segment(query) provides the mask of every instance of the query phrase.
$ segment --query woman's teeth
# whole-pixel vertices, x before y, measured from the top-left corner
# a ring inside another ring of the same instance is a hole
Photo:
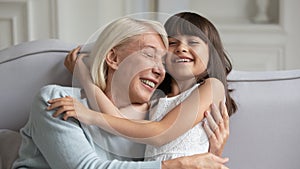
[[[156,87],[155,86],[155,83],[151,81],[147,80],[141,79],[141,82],[147,85],[152,88]]]
[[[191,62],[193,60],[189,59],[176,59],[175,61],[176,63],[185,62]]]

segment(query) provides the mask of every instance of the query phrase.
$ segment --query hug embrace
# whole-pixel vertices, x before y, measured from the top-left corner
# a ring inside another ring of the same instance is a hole
[[[80,47],[71,51],[65,60],[65,65],[79,81],[83,88],[76,88],[51,85],[42,88],[34,100],[28,123],[21,129],[22,139],[22,144],[19,151],[19,157],[14,163],[13,168],[127,168],[194,168],[207,169],[228,168],[224,165],[229,159],[221,157],[224,146],[229,135],[229,118],[236,110],[236,106],[230,95],[226,79],[232,68],[231,64],[225,52],[217,30],[211,22],[198,14],[187,12],[183,12],[171,16],[163,26],[157,21],[145,20],[139,20],[126,17],[115,20],[102,31],[94,45],[91,53],[78,55]],[[84,59],[88,59],[88,63],[84,63]]]

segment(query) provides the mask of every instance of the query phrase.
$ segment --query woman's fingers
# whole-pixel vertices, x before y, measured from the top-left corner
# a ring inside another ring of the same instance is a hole
[[[204,121],[203,124],[204,129],[209,139],[216,139],[216,137],[214,133],[209,126],[209,125],[207,121]]]
[[[210,114],[207,110],[205,113],[205,116],[209,125],[210,129],[211,128],[213,132],[216,132],[219,128],[219,127],[211,114],[211,112]]]
[[[223,151],[225,143],[226,143],[227,139],[229,136],[229,118],[225,104],[224,105],[221,101],[219,109],[216,105],[211,105],[211,113],[210,113],[206,111],[205,113],[206,121],[203,126],[209,138],[210,146],[210,152],[217,155],[221,155]]]
[[[220,107],[222,116],[224,123],[224,128],[227,130],[229,130],[229,117],[228,112],[226,107],[225,102],[220,102]]]
[[[214,104],[212,104],[211,107],[212,113],[211,113],[215,122],[221,129],[224,128],[224,123],[223,123],[224,121],[221,113],[222,111],[220,106],[220,108],[221,112],[220,112],[218,107]]]

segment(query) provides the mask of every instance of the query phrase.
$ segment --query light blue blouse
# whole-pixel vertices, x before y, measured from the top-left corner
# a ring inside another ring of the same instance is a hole
[[[161,168],[161,162],[157,161],[131,161],[139,157],[143,157],[144,151],[144,145],[138,144],[117,136],[112,135],[94,126],[87,126],[78,122],[77,120],[70,118],[66,121],[59,118],[52,117],[53,111],[47,111],[46,108],[49,104],[46,102],[53,98],[58,98],[66,96],[71,96],[77,99],[87,106],[86,98],[82,98],[81,89],[78,88],[64,87],[56,85],[49,85],[42,88],[35,98],[33,103],[28,122],[21,130],[22,142],[19,152],[19,158],[13,163],[13,168],[42,168],[65,169],[74,169],[78,168],[83,169],[90,169],[97,168],[102,169],[106,168],[123,169],[133,168],[136,169],[152,169]]]

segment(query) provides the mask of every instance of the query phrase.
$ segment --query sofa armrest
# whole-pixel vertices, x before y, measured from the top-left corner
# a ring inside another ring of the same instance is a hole
[[[57,84],[69,86],[72,85],[72,76],[63,65],[63,61],[68,52],[77,45],[64,42],[60,40],[50,39],[48,40],[41,40],[28,42],[17,45],[0,51],[0,77],[1,81],[0,86],[0,108],[0,129],[9,129],[17,131],[26,123],[33,99],[37,91],[43,86],[49,84]]]

